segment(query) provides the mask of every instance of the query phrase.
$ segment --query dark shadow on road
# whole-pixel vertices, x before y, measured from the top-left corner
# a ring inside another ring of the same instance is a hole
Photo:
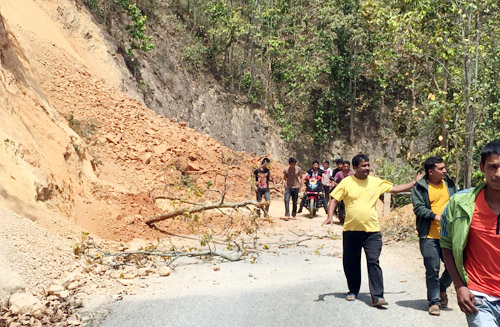
[[[421,311],[427,311],[429,307],[428,304],[427,300],[421,299],[419,300],[411,300],[399,301],[395,302],[396,305]]]

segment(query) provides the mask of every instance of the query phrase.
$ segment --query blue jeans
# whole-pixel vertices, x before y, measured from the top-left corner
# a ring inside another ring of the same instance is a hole
[[[427,298],[429,305],[440,305],[440,292],[446,292],[446,290],[451,284],[452,280],[446,268],[439,279],[440,262],[443,261],[443,257],[441,247],[438,239],[420,238],[420,250],[424,260],[424,264],[426,272],[426,276]]]
[[[478,309],[478,313],[474,314],[466,314],[467,321],[469,327],[500,327],[500,302],[491,302],[484,298],[476,296],[475,300],[477,304],[476,307]]]
[[[286,190],[284,195],[285,209],[285,216],[289,218],[290,214],[289,206],[290,196],[292,199],[292,217],[296,216],[297,209],[297,205],[299,193],[299,189],[297,188],[292,188],[286,187]]]

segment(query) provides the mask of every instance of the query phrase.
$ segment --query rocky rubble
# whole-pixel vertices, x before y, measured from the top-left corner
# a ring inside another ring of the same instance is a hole
[[[139,289],[148,287],[148,277],[170,276],[171,270],[163,261],[159,263],[151,260],[144,260],[140,262],[126,261],[109,256],[100,258],[94,255],[94,261],[85,256],[76,256],[73,251],[77,245],[81,244],[81,240],[61,237],[50,233],[28,219],[0,207],[0,252],[2,256],[0,261],[14,268],[11,273],[4,267],[0,267],[0,291],[2,302],[0,316],[0,326],[91,326],[93,321],[97,320],[106,313],[100,311],[102,305],[119,298],[123,295],[136,293]],[[137,250],[121,243],[103,241],[101,245],[110,251]]]

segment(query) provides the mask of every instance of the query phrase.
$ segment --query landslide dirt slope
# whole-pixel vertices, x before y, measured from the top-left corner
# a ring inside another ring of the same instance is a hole
[[[122,93],[119,88],[120,75],[104,63],[108,60],[101,52],[88,52],[88,43],[82,42],[82,33],[90,33],[93,28],[90,21],[79,18],[80,29],[66,29],[63,23],[54,20],[63,5],[68,6],[68,1],[0,0],[1,20],[1,62],[0,99],[2,107],[0,124],[1,152],[0,172],[0,204],[38,220],[37,212],[51,210],[67,218],[71,222],[101,237],[116,240],[128,240],[135,237],[157,238],[165,235],[144,225],[144,218],[160,211],[154,200],[157,195],[169,194],[182,197],[191,189],[202,188],[209,183],[222,190],[227,170],[227,199],[244,199],[250,194],[249,181],[251,172],[261,159],[228,149],[209,136],[199,134],[184,123],[178,123],[158,116],[139,102]],[[167,232],[186,232],[183,221],[168,221],[159,226]],[[208,201],[218,199],[214,194],[205,193],[194,201]],[[208,222],[217,224],[217,215],[204,215]],[[74,20],[84,13],[74,6]],[[282,166],[274,164],[275,175],[279,175]],[[44,221],[44,226],[53,227],[50,220],[53,216]],[[78,131],[79,136],[69,126]]]

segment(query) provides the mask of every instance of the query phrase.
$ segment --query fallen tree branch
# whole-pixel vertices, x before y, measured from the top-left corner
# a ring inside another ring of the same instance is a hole
[[[97,251],[101,253],[103,257],[126,257],[132,255],[136,255],[157,256],[161,257],[177,259],[181,257],[192,257],[213,256],[217,256],[229,261],[233,262],[241,260],[243,253],[242,249],[238,244],[234,242],[238,248],[238,252],[232,252],[232,256],[230,253],[224,253],[211,250],[208,250],[196,252],[181,252],[173,251],[169,252],[149,251],[140,250],[136,251],[129,251],[113,253],[106,252],[99,248],[92,238],[87,239],[93,246]]]
[[[219,252],[210,250],[195,252],[170,252],[166,253],[162,252],[138,251],[121,252],[113,254],[108,253],[102,255],[105,256],[121,257],[125,256],[142,254],[143,255],[164,257],[169,258],[190,257],[213,256],[217,256],[232,262],[240,260],[244,253],[240,252],[233,256]]]
[[[210,203],[197,206],[189,208],[184,208],[178,209],[173,211],[152,216],[146,219],[145,223],[150,225],[156,222],[172,218],[180,215],[196,213],[214,209],[229,208],[234,208],[243,207],[251,205],[261,208],[268,204],[266,201],[260,202],[249,200],[240,202],[222,203]]]

